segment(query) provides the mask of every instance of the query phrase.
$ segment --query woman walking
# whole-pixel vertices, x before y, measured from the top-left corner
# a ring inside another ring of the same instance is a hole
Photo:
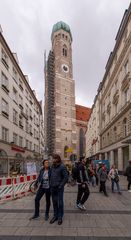
[[[121,194],[120,189],[119,183],[119,179],[118,170],[115,165],[112,165],[111,171],[110,169],[108,176],[109,176],[110,179],[111,177],[111,185],[112,191],[114,194],[114,186],[116,185],[118,193]]]

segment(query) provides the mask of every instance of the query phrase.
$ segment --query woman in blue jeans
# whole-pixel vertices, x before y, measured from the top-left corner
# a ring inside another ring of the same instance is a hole
[[[118,171],[115,165],[112,165],[111,171],[110,169],[108,176],[111,178],[111,186],[113,194],[114,192],[114,186],[116,185],[118,193],[121,194],[120,189],[119,182],[119,178]]]
[[[62,162],[60,157],[58,154],[54,154],[53,157],[53,163],[51,169],[50,184],[52,199],[54,211],[54,215],[50,222],[50,224],[51,224],[58,220],[58,225],[61,225],[64,213],[64,203],[63,199],[64,193],[64,185],[67,183],[68,179],[68,174],[67,170],[65,166]]]
[[[34,215],[30,218],[30,220],[35,219],[37,219],[39,216],[40,201],[44,194],[46,198],[46,203],[45,220],[47,221],[49,217],[50,201],[50,194],[51,196],[49,182],[50,182],[51,168],[50,170],[48,160],[44,160],[43,163],[43,167],[40,171],[39,175],[36,181],[36,188],[39,183],[40,185],[40,186],[37,192],[35,199],[35,211]]]

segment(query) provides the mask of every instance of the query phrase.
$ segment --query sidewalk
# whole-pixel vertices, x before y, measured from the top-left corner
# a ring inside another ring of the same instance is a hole
[[[5,203],[0,205],[0,240],[8,239],[11,240],[21,239],[30,240],[48,239],[57,240],[61,239],[78,240],[86,239],[99,240],[117,239],[122,240],[127,239],[131,239],[131,193],[126,191],[126,187],[127,183],[124,177],[121,177],[121,182],[122,196],[116,193],[112,194],[110,188],[110,184],[108,181],[107,186],[109,197],[105,197],[103,194],[98,192],[98,187],[94,188],[90,187],[91,194],[86,204],[87,211],[83,212],[75,208],[76,195],[77,191],[77,186],[71,187],[66,186],[65,191],[65,213],[63,223],[61,226],[58,226],[56,221],[54,224],[50,225],[50,223],[44,221],[44,197],[41,201],[41,215],[39,219],[35,220],[29,221],[29,218],[33,215],[34,201],[34,195],[33,195]],[[51,207],[50,218],[52,217],[53,212]]]

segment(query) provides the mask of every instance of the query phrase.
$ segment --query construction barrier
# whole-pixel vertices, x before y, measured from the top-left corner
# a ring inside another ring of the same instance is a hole
[[[31,183],[35,180],[36,180],[37,176],[36,174],[32,175],[28,175],[15,177],[3,178],[0,179],[0,201],[11,199],[9,200],[14,199],[27,195],[30,191],[30,189],[29,188]]]

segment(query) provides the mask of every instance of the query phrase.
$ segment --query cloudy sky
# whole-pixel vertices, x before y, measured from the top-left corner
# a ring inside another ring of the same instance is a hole
[[[70,25],[73,37],[73,67],[74,77],[76,84],[76,103],[91,107],[98,88],[99,83],[102,79],[105,71],[105,66],[110,53],[114,47],[116,34],[125,10],[129,7],[130,0],[0,0],[0,23],[2,27],[4,36],[13,53],[17,52],[20,64],[24,74],[29,76],[29,79],[31,87],[36,90],[36,93],[39,100],[44,99],[44,76],[43,72],[44,66],[44,50],[48,53],[51,47],[51,42],[50,37],[53,25],[60,20],[64,21]]]

